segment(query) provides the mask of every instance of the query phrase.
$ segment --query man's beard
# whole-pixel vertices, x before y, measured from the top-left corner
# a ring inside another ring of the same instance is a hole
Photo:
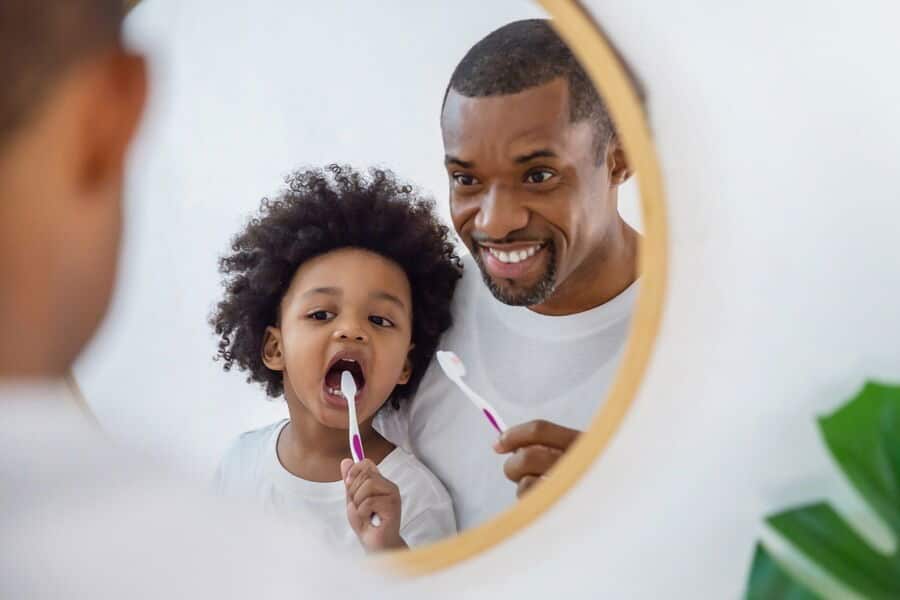
[[[505,304],[515,306],[532,306],[541,304],[547,301],[554,292],[556,285],[556,257],[555,246],[552,242],[548,242],[545,249],[549,254],[549,258],[547,268],[539,281],[529,289],[513,292],[506,290],[499,286],[487,272],[483,262],[480,248],[472,254],[480,270],[485,284],[497,300]]]

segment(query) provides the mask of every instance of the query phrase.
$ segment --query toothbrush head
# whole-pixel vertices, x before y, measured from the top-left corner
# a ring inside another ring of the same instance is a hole
[[[341,391],[347,400],[348,404],[354,403],[357,393],[357,389],[355,381],[352,375],[349,371],[343,371],[341,375]]]
[[[448,377],[455,378],[462,378],[466,373],[466,369],[460,358],[453,351],[437,351],[436,356],[437,360],[442,369]]]

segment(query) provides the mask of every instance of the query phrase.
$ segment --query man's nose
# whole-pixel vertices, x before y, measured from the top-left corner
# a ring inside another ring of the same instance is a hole
[[[513,191],[506,186],[493,185],[484,196],[475,219],[475,230],[484,237],[493,240],[502,240],[511,233],[526,228],[529,218],[529,212],[525,206],[517,200]]]

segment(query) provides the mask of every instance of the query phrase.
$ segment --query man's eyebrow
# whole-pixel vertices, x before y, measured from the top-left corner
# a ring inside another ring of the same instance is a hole
[[[463,168],[469,169],[474,166],[474,162],[465,161],[455,156],[451,155],[445,155],[445,165],[455,164]]]
[[[526,163],[536,158],[558,158],[558,155],[553,151],[549,149],[540,149],[530,153],[516,157],[514,160],[517,164],[521,164]]]
[[[300,296],[305,297],[310,296],[318,294],[322,294],[334,296],[338,296],[342,295],[342,291],[338,288],[334,287],[320,287],[316,288],[313,288],[305,292]]]
[[[380,291],[370,294],[374,298],[384,300],[392,303],[396,305],[403,310],[406,310],[406,306],[403,301],[396,296],[387,292]]]

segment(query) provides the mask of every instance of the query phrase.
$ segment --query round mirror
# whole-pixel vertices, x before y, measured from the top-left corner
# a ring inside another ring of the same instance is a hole
[[[129,34],[152,58],[151,106],[131,161],[126,236],[118,293],[104,329],[75,369],[73,382],[104,431],[160,454],[227,496],[247,496],[264,508],[309,522],[311,531],[363,551],[412,548],[386,555],[413,573],[439,568],[488,548],[529,523],[573,485],[614,434],[638,386],[655,337],[664,295],[666,232],[662,187],[638,85],[599,28],[574,1],[506,3],[404,3],[390,8],[347,1],[312,4],[281,1],[255,5],[144,1],[129,16]],[[346,404],[347,386],[355,387],[355,412]],[[343,464],[337,455],[371,460]]]

